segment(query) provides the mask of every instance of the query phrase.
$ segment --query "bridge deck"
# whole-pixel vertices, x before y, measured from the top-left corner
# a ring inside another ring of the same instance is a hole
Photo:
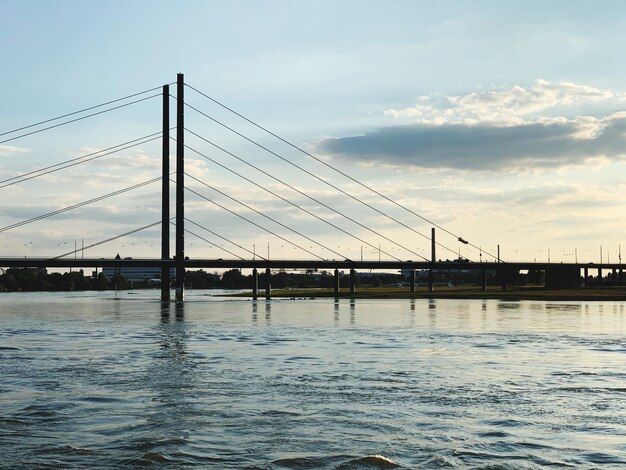
[[[490,262],[444,261],[431,262],[423,261],[398,261],[306,260],[236,260],[214,259],[189,259],[184,262],[185,268],[248,269],[317,269],[394,270],[406,269],[469,270],[542,270],[559,267],[573,267],[593,269],[623,269],[623,265],[619,263],[558,263],[536,262]],[[152,258],[134,259],[118,259],[96,258],[75,259],[53,258],[8,258],[0,258],[0,267],[10,268],[15,267],[69,268],[106,267],[175,267],[175,259],[164,260]]]

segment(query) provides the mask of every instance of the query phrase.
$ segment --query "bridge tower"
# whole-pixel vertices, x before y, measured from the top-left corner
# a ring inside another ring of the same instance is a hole
[[[175,301],[184,301],[185,266],[184,243],[184,75],[180,72],[177,76],[177,95],[176,162],[176,264],[176,288]]]
[[[170,198],[169,189],[170,179],[169,177],[170,141],[169,125],[170,127],[169,108],[169,85],[163,85],[163,106],[162,141],[162,194],[161,247],[161,259],[165,264],[165,261],[170,259]],[[161,302],[170,302],[170,269],[169,265],[163,264],[161,267]]]

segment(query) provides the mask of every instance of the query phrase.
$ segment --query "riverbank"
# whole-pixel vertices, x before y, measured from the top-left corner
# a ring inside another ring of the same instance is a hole
[[[510,287],[505,291],[494,286],[485,291],[475,286],[460,286],[456,287],[439,287],[433,292],[429,292],[423,288],[411,293],[408,288],[386,287],[370,287],[357,289],[355,293],[351,294],[348,289],[341,289],[338,298],[379,298],[383,299],[396,298],[437,299],[491,299],[514,300],[543,300],[566,301],[626,301],[626,286],[618,286],[594,287],[571,289],[546,289],[542,287]],[[272,290],[271,297],[276,298],[328,298],[337,297],[333,289],[285,289],[283,290]],[[248,291],[235,295],[239,297],[250,297],[252,292]],[[259,299],[265,296],[265,290],[259,290]]]

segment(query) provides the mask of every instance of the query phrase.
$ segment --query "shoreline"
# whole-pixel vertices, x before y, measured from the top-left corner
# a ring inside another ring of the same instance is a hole
[[[546,289],[542,287],[509,287],[505,292],[495,286],[485,291],[473,286],[464,286],[460,287],[443,287],[437,288],[432,292],[422,289],[411,292],[406,288],[357,288],[355,293],[351,294],[348,289],[341,289],[338,295],[331,289],[277,289],[271,291],[271,298],[287,298],[291,299],[314,298],[343,298],[394,299],[398,298],[417,299],[486,299],[519,301],[524,300],[569,301],[626,301],[626,286],[615,286],[563,289]],[[252,297],[252,291],[247,291],[230,297]],[[265,291],[259,288],[258,299],[265,299]]]

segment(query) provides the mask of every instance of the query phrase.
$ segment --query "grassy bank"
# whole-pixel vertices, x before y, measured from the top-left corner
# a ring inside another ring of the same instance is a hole
[[[572,289],[546,289],[542,287],[509,287],[505,292],[497,287],[490,287],[486,292],[475,286],[460,286],[456,287],[440,287],[431,293],[422,288],[412,293],[408,288],[386,287],[370,287],[357,289],[355,294],[351,295],[348,289],[341,289],[338,297],[347,298],[384,298],[457,299],[492,299],[515,300],[596,301],[626,301],[626,286],[617,286],[595,287]],[[272,290],[271,296],[277,298],[330,298],[335,297],[334,289],[286,289],[284,290]],[[237,295],[243,297],[251,297],[252,291]],[[264,297],[265,291],[260,289],[259,298]]]

